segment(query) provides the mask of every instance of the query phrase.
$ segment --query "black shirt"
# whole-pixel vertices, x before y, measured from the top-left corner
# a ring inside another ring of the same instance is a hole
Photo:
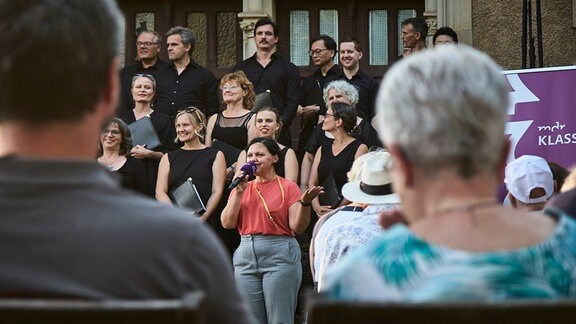
[[[341,70],[338,65],[334,65],[331,69],[328,70],[324,77],[319,67],[313,74],[304,79],[302,83],[302,94],[303,96],[300,105],[304,106],[313,105],[320,105],[319,114],[324,115],[327,109],[323,97],[323,90],[328,83],[341,77]]]
[[[133,96],[132,98],[131,90],[132,80],[135,75],[140,73],[145,74],[152,74],[157,80],[157,73],[162,69],[168,66],[170,63],[157,59],[155,64],[147,68],[143,66],[141,61],[139,61],[135,64],[127,66],[122,69],[120,73],[121,87],[121,94],[119,106],[117,110],[119,114],[124,111],[128,111],[134,108]]]
[[[299,70],[294,64],[284,59],[276,53],[273,53],[270,61],[265,68],[257,61],[256,54],[249,58],[239,63],[234,67],[234,71],[241,70],[245,72],[249,80],[253,83],[256,95],[270,89],[273,104],[280,114],[284,125],[283,130],[287,130],[295,116],[301,95]]]
[[[173,120],[179,110],[192,106],[199,108],[204,112],[207,118],[219,111],[218,88],[218,82],[212,72],[191,60],[179,76],[174,64],[170,64],[165,68],[159,71],[157,81],[156,103],[155,110],[166,114]]]
[[[358,116],[369,121],[374,117],[375,113],[375,103],[379,85],[374,79],[365,73],[359,70],[351,79],[348,79],[344,73],[342,73],[340,79],[345,80],[356,87],[359,93],[359,99],[357,104],[356,109]]]

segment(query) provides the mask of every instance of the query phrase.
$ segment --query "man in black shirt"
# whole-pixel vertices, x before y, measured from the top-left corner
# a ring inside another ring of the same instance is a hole
[[[168,63],[159,59],[158,55],[161,49],[161,36],[155,31],[144,30],[139,33],[136,43],[138,60],[135,64],[127,66],[122,69],[120,74],[121,82],[121,99],[120,104],[117,110],[118,113],[130,110],[134,108],[134,104],[131,92],[132,78],[137,74],[150,74],[157,78],[157,72],[168,65]]]
[[[340,79],[345,80],[357,88],[359,95],[359,99],[356,108],[358,116],[370,122],[375,114],[375,101],[379,85],[372,77],[360,70],[359,62],[363,56],[363,51],[360,43],[354,39],[345,39],[340,42],[340,63],[342,67],[342,75]]]
[[[283,127],[278,139],[280,143],[291,148],[291,138],[289,128],[292,121],[296,114],[300,95],[300,77],[298,68],[293,64],[276,53],[276,48],[278,40],[278,29],[275,23],[268,18],[262,18],[255,23],[254,38],[257,50],[253,56],[237,64],[233,70],[240,70],[244,71],[251,82],[257,95],[268,90],[270,91],[272,100],[274,107],[280,112]]]
[[[338,66],[334,64],[334,58],[337,52],[336,43],[332,37],[325,35],[320,35],[315,37],[311,41],[310,54],[313,64],[319,68],[314,73],[303,80],[302,87],[303,96],[298,110],[298,114],[302,119],[302,129],[299,137],[298,146],[298,157],[301,162],[305,155],[309,160],[310,166],[313,158],[313,154],[306,154],[305,149],[307,142],[319,121],[321,122],[326,111],[326,105],[323,98],[323,89],[329,82],[338,78],[341,76],[341,70]]]
[[[172,28],[166,33],[168,54],[171,64],[159,73],[157,83],[156,105],[155,109],[170,116],[173,121],[177,111],[189,106],[193,106],[202,110],[205,114],[207,118],[213,114],[217,114],[219,103],[217,90],[218,86],[217,80],[211,71],[199,65],[192,60],[191,56],[193,52],[195,43],[195,37],[190,29],[181,26],[177,26]]]

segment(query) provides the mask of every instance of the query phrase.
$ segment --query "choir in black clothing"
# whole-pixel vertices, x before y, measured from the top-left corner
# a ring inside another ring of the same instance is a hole
[[[170,203],[169,191],[191,176],[202,184],[202,197],[209,210],[199,217],[210,221],[218,218],[212,216],[220,211],[227,198],[225,184],[230,182],[232,175],[246,162],[244,149],[249,140],[257,136],[271,137],[281,143],[283,163],[281,171],[287,179],[299,183],[303,191],[311,184],[319,184],[326,177],[325,172],[329,168],[337,170],[331,162],[326,165],[329,154],[334,159],[352,142],[352,160],[372,146],[382,146],[370,122],[373,112],[373,100],[377,83],[357,69],[362,55],[361,45],[354,40],[346,39],[340,44],[346,45],[345,51],[340,53],[341,66],[334,64],[334,58],[338,52],[335,40],[325,34],[314,37],[310,43],[310,55],[317,70],[301,82],[298,68],[277,53],[278,31],[274,22],[264,17],[255,26],[254,32],[257,51],[253,56],[237,64],[220,82],[220,104],[218,98],[217,80],[210,71],[194,62],[191,57],[195,44],[193,33],[187,28],[178,26],[169,30],[164,39],[170,61],[166,63],[157,58],[162,41],[156,32],[142,30],[137,39],[139,62],[122,70],[123,98],[118,115],[127,125],[149,116],[162,145],[153,149],[136,142],[126,153],[126,165],[145,175],[138,178],[147,180],[137,185],[139,191]],[[288,128],[296,114],[304,120],[297,151],[290,149],[292,143]],[[218,153],[219,146],[209,150],[215,140],[238,149],[234,156],[225,156],[224,171],[220,170],[220,156],[229,152]],[[266,107],[258,111],[252,111],[256,95],[269,90],[273,107]],[[333,103],[346,102],[346,112],[334,111]],[[184,134],[194,137],[194,149],[181,138]],[[105,164],[114,157],[100,153],[99,160]],[[320,216],[328,210],[315,203],[315,210]],[[197,108],[196,113],[178,112],[190,106]],[[113,136],[111,130],[102,136],[101,143]],[[191,173],[185,167],[193,161],[195,172]],[[355,122],[348,122],[349,112],[353,112]],[[224,174],[225,183],[220,185],[220,173]],[[191,126],[196,130],[177,132]],[[206,116],[207,120],[197,120],[197,115]],[[161,157],[163,161],[159,175],[158,167]],[[199,151],[209,155],[197,157]],[[347,160],[341,171],[350,165]],[[111,128],[123,128],[114,123]],[[218,224],[213,224],[218,232]]]

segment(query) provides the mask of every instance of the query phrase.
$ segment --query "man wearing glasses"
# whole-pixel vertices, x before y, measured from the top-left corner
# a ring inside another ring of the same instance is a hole
[[[323,99],[323,90],[326,84],[340,76],[341,70],[338,66],[334,64],[334,58],[337,53],[336,43],[334,39],[327,35],[319,35],[311,39],[309,53],[313,64],[318,68],[315,72],[303,80],[302,87],[302,92],[303,96],[300,103],[297,114],[302,118],[302,129],[299,137],[298,150],[299,161],[300,161],[305,150],[306,143],[318,122],[322,120],[322,117],[326,111],[326,106]]]
[[[323,120],[323,117],[326,112],[326,104],[323,99],[323,88],[331,81],[339,78],[342,72],[340,67],[334,63],[334,58],[337,53],[337,46],[335,41],[332,37],[325,35],[319,35],[311,39],[309,53],[313,64],[318,68],[314,73],[303,80],[302,87],[303,96],[298,110],[298,114],[302,119],[302,129],[299,137],[298,148],[298,157],[300,162],[309,169],[311,166],[313,158],[313,154],[306,154],[306,144],[313,133],[317,124]],[[301,184],[302,189],[307,187],[307,181]],[[304,179],[308,179],[307,171]]]
[[[144,30],[139,33],[136,43],[137,53],[137,61],[135,64],[124,67],[121,71],[121,101],[117,112],[128,111],[134,108],[134,104],[130,90],[133,76],[137,74],[150,74],[156,77],[157,72],[169,64],[158,57],[161,48],[160,35],[154,31]]]

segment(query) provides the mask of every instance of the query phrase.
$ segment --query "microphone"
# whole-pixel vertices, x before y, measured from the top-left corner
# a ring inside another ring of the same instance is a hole
[[[247,175],[248,177],[248,181],[254,180],[255,179],[256,165],[254,162],[248,162],[241,167],[242,175],[241,177],[237,177],[233,180],[228,188],[230,190],[234,189]]]

